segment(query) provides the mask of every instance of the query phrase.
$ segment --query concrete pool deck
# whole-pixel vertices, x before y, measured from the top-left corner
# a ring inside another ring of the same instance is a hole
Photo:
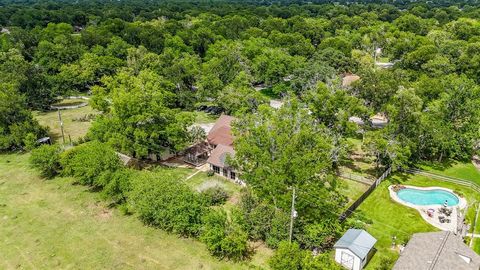
[[[457,232],[458,223],[460,212],[463,209],[468,205],[466,199],[460,196],[451,190],[446,188],[438,187],[421,187],[405,185],[398,185],[403,187],[421,190],[442,190],[447,191],[453,194],[458,197],[459,203],[455,206],[450,206],[446,208],[452,210],[450,217],[446,217],[450,219],[450,223],[441,223],[439,220],[439,216],[445,216],[444,214],[440,214],[440,209],[443,208],[443,205],[433,204],[435,205],[416,205],[405,201],[399,198],[397,192],[393,190],[396,185],[392,185],[388,187],[391,198],[398,203],[416,209],[420,214],[425,221],[437,228],[444,231],[448,231]],[[430,209],[435,209],[431,218],[427,212]]]

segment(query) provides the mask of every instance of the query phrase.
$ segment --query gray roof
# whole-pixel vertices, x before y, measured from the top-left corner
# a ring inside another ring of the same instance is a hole
[[[446,231],[439,232],[421,233],[414,234],[401,254],[392,270],[408,270],[412,269],[419,270],[480,270],[480,256],[463,243],[462,238]]]
[[[335,243],[334,248],[344,248],[348,249],[362,260],[367,257],[368,254],[373,247],[377,241],[374,237],[364,230],[356,229],[350,229]]]

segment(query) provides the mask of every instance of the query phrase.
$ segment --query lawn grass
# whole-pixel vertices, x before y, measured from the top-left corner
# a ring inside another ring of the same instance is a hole
[[[475,238],[474,240],[473,249],[476,253],[480,254],[480,238]]]
[[[201,111],[194,111],[195,119],[195,123],[198,124],[204,124],[213,123],[217,120],[219,116],[205,112]]]
[[[70,142],[69,141],[69,135],[73,141],[75,141],[84,136],[85,136],[88,130],[91,125],[91,121],[83,122],[73,120],[85,116],[89,114],[98,114],[98,111],[94,110],[91,106],[86,106],[78,109],[62,110],[61,113],[64,129],[66,143]],[[35,117],[41,125],[49,128],[49,134],[53,141],[58,142],[62,142],[61,130],[58,115],[58,111],[49,111],[45,112],[34,112]]]
[[[338,189],[341,194],[347,197],[349,201],[348,202],[346,206],[346,207],[350,206],[350,204],[360,197],[369,187],[368,185],[362,183],[347,179],[341,178],[339,178],[339,185]]]
[[[454,163],[438,165],[430,164],[426,163],[419,166],[420,169],[430,171],[434,173],[462,179],[470,181],[480,185],[480,173],[478,169],[470,162],[454,162]]]
[[[250,262],[238,263],[218,260],[210,255],[204,245],[197,240],[178,237],[144,225],[134,216],[123,216],[117,209],[108,209],[98,194],[83,186],[72,185],[73,178],[58,178],[51,180],[40,179],[35,171],[28,167],[28,155],[0,155],[0,236],[0,269],[167,269],[250,269],[255,266],[266,267],[265,261],[271,255],[268,249],[259,249]],[[179,177],[190,174],[193,170],[181,169]],[[175,173],[175,169],[170,169],[169,173]]]
[[[361,205],[356,212],[356,216],[362,216],[373,223],[366,228],[378,241],[375,247],[379,250],[368,265],[367,269],[375,269],[379,264],[382,257],[388,257],[396,261],[399,255],[398,251],[391,249],[393,235],[397,238],[397,244],[404,243],[410,238],[412,234],[420,232],[437,231],[437,229],[423,220],[417,210],[404,206],[393,201],[390,197],[388,186],[394,184],[400,183],[410,185],[426,187],[427,186],[437,186],[451,189],[466,198],[468,203],[480,200],[480,194],[468,188],[454,184],[443,182],[425,177],[420,175],[410,175],[396,174],[390,177],[379,186]],[[467,215],[467,222],[472,222],[474,217],[474,208],[469,208]]]

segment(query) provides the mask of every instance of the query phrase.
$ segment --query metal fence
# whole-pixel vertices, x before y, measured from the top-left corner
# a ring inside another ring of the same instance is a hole
[[[361,196],[340,215],[339,220],[341,222],[342,222],[348,218],[375,189],[391,172],[392,170],[390,166],[380,177],[375,180],[375,181]]]

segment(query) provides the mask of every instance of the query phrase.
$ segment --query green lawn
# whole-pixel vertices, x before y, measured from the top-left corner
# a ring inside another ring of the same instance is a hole
[[[339,181],[339,190],[341,194],[345,196],[349,199],[349,204],[348,202],[347,207],[354,201],[360,197],[368,188],[369,186],[365,184],[357,182],[352,180],[340,178]]]
[[[406,175],[396,174],[381,184],[364,202],[355,213],[364,216],[367,220],[371,220],[372,224],[367,225],[367,229],[378,241],[376,245],[377,252],[366,269],[374,269],[379,264],[382,257],[389,257],[396,260],[398,256],[398,251],[391,249],[393,235],[397,237],[397,244],[406,242],[413,233],[421,232],[436,231],[437,229],[424,221],[418,212],[411,208],[398,204],[391,199],[388,190],[388,186],[396,183],[400,183],[417,186],[437,186],[449,188],[466,197],[468,203],[478,200],[480,200],[480,194],[465,187],[430,179],[426,177],[418,175]],[[474,219],[474,208],[468,210],[467,221],[470,222]]]
[[[200,111],[196,111],[194,112],[195,118],[195,123],[197,124],[201,124],[214,123],[217,119],[220,116],[212,114]]]
[[[43,180],[38,177],[36,172],[29,168],[27,163],[28,155],[0,155],[0,269],[167,269],[250,269],[256,266],[265,267],[266,260],[270,255],[269,249],[258,249],[251,262],[238,264],[226,261],[219,261],[210,255],[203,244],[196,240],[183,238],[143,225],[135,216],[123,216],[118,210],[107,208],[99,195],[82,186],[72,185],[73,178],[57,178],[53,180]],[[166,173],[178,173],[179,177],[189,175],[194,170],[184,169],[156,169],[160,170],[171,170]]]
[[[480,185],[480,173],[478,169],[470,162],[463,163],[459,162],[457,162],[450,164],[446,164],[439,166],[435,166],[431,164],[423,164],[418,167],[421,169],[448,176],[462,179],[471,181],[479,185]]]
[[[81,108],[61,111],[62,119],[64,125],[64,129],[65,137],[67,144],[69,141],[69,135],[73,141],[74,141],[86,135],[88,130],[91,125],[91,121],[82,122],[74,120],[85,116],[91,114],[96,114],[100,113],[89,106]],[[49,134],[54,141],[58,142],[62,141],[60,124],[58,116],[58,111],[50,111],[46,112],[34,112],[35,117],[41,125],[49,128]]]
[[[480,253],[480,238],[476,238],[474,241],[474,243],[473,247],[474,251],[478,253],[479,255]]]

